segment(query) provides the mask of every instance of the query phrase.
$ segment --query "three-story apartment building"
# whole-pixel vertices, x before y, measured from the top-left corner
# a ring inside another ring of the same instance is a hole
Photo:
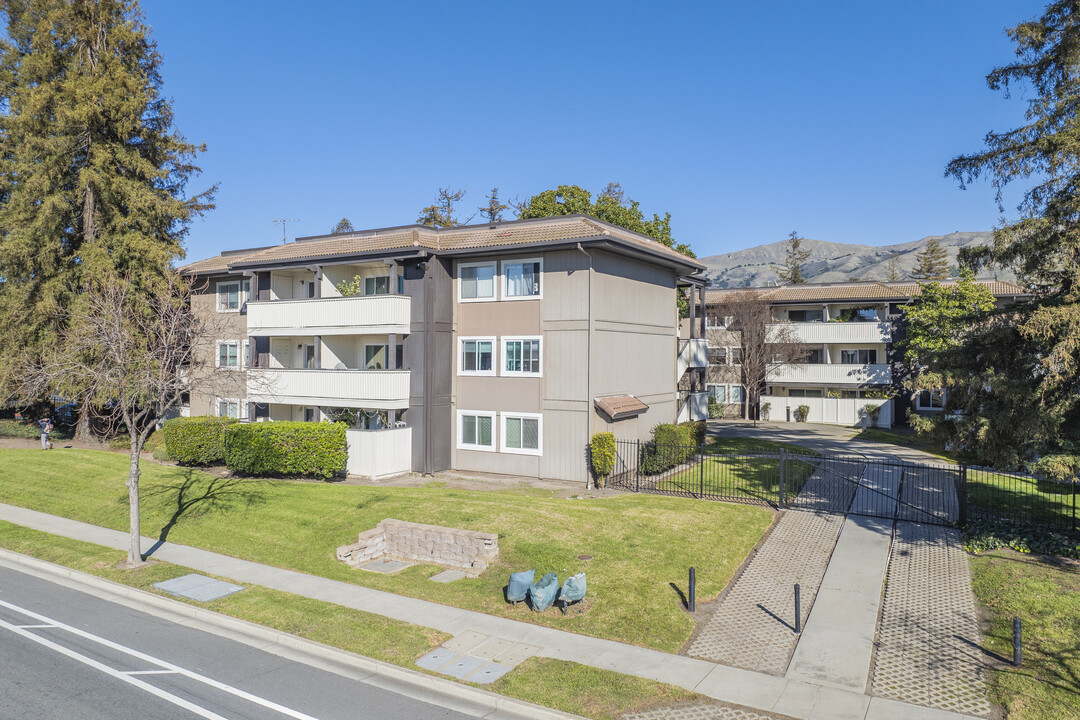
[[[229,252],[182,268],[197,279],[201,311],[236,314],[236,337],[219,338],[215,362],[248,375],[246,398],[220,398],[194,390],[190,414],[227,414],[251,421],[347,419],[355,430],[350,432],[350,471],[375,476],[407,471],[430,472],[449,469],[577,480],[587,478],[584,450],[592,432],[612,429],[620,439],[644,439],[655,424],[675,421],[680,409],[677,373],[700,367],[679,361],[677,288],[693,284],[698,318],[704,316],[704,302],[699,263],[647,237],[585,216],[576,215],[444,229],[408,226],[304,238],[284,245]]]
[[[898,342],[904,336],[903,308],[921,294],[918,282],[862,282],[784,285],[751,289],[771,305],[774,328],[788,327],[809,351],[804,363],[770,363],[760,403],[768,403],[770,419],[789,422],[800,405],[809,408],[808,421],[852,426],[863,418],[867,406],[878,408],[877,425],[884,428],[902,420],[906,412],[941,412],[944,407],[944,391],[924,391],[913,395],[901,386],[905,370]],[[711,396],[733,405],[733,412],[746,397],[737,368],[741,360],[737,329],[730,328],[720,309],[727,298],[746,289],[711,290],[706,293],[710,362],[706,383]],[[980,280],[1003,305],[1028,298],[1028,293],[1018,285],[1000,280]]]

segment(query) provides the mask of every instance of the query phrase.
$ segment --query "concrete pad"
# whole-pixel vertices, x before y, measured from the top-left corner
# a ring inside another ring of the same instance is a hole
[[[878,697],[872,697],[865,716],[865,720],[966,720],[976,717],[938,709],[914,705]]]
[[[171,594],[199,601],[206,602],[228,596],[244,589],[243,586],[228,583],[198,574],[188,574],[171,580],[155,583],[154,586]]]
[[[441,667],[438,672],[460,679],[476,670],[486,664],[484,660],[463,655],[460,655],[455,659]]]
[[[525,661],[527,659],[536,655],[540,652],[541,648],[523,643],[514,643],[511,647],[494,656],[494,660],[502,664],[513,668]]]
[[[863,720],[870,700],[870,696],[827,688],[820,688],[818,692],[818,698],[809,720]]]
[[[490,636],[473,630],[469,630],[454,636],[441,646],[459,653],[468,653],[477,647],[491,639]]]
[[[430,577],[429,580],[440,583],[447,583],[463,579],[468,576],[460,570],[453,569],[449,569]]]
[[[773,712],[805,720],[810,717],[818,700],[818,687],[800,682],[788,682],[776,703],[770,708]]]
[[[451,650],[439,647],[415,661],[416,665],[422,668],[435,671],[447,664],[452,660],[459,657],[459,654]]]
[[[472,656],[490,660],[496,657],[500,653],[508,649],[517,643],[501,638],[491,638],[468,652]]]
[[[691,688],[701,694],[735,704],[764,709],[772,708],[781,696],[789,681],[784,678],[769,676],[750,671],[723,666],[715,666],[702,681]]]
[[[467,681],[482,684],[488,684],[496,680],[509,672],[513,668],[493,662],[490,662],[462,678]]]
[[[357,567],[361,569],[373,572],[387,574],[397,572],[406,568],[411,567],[415,563],[386,559],[385,558],[371,561]]]

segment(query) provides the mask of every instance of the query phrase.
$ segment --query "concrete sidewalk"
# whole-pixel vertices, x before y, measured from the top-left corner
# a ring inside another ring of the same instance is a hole
[[[957,720],[975,717],[941,711],[796,679],[777,677],[602,639],[585,636],[406,597],[289,570],[258,564],[195,548],[144,538],[144,548],[153,548],[154,558],[242,583],[259,585],[388,617],[458,635],[469,630],[537,646],[541,655],[676,685],[717,700],[808,720],[887,720],[907,718],[914,720]],[[128,534],[9,505],[0,504],[0,520],[54,534],[126,551]]]

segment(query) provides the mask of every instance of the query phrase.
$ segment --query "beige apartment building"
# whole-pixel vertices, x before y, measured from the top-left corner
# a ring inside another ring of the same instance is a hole
[[[581,215],[441,229],[407,226],[311,237],[276,246],[233,251],[183,267],[200,289],[195,305],[203,312],[235,316],[235,324],[215,344],[215,363],[245,376],[245,397],[221,397],[194,389],[187,413],[231,415],[249,421],[344,419],[349,422],[350,472],[374,476],[450,469],[582,481],[588,477],[584,450],[592,433],[610,429],[621,439],[646,439],[655,424],[704,416],[704,340],[699,336],[680,340],[676,293],[682,286],[692,286],[696,300],[692,335],[704,327],[703,265],[645,236]],[[693,377],[691,393],[678,393],[678,381],[683,374]]]
[[[790,421],[800,405],[809,408],[808,422],[853,425],[864,420],[867,406],[877,407],[877,427],[887,427],[904,422],[908,413],[939,413],[945,409],[944,390],[912,393],[902,385],[907,373],[899,343],[905,331],[903,308],[921,294],[918,282],[861,282],[784,285],[754,288],[771,306],[774,328],[788,327],[809,351],[804,363],[770,363],[760,400],[761,406],[768,402],[771,421]],[[752,410],[745,407],[746,392],[739,367],[742,361],[738,330],[720,310],[726,299],[747,289],[707,290],[706,295],[709,366],[705,376],[708,396],[728,405],[728,416],[743,416]],[[1031,295],[1017,284],[998,280],[980,280],[1002,305],[1026,300]],[[948,286],[956,280],[946,280],[941,283]]]

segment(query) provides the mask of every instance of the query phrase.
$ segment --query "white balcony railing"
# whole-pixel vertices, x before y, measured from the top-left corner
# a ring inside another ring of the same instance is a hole
[[[690,368],[703,368],[708,367],[708,347],[707,340],[703,338],[683,339],[678,341],[679,347],[677,362],[677,380]]]
[[[781,328],[790,328],[798,339],[805,343],[811,344],[834,343],[887,343],[891,341],[891,324],[886,322],[789,322],[770,324],[770,330],[774,339]]]
[[[266,369],[253,368],[248,370],[248,398],[250,402],[262,403],[379,409],[403,409],[409,406],[410,370],[352,370]]]
[[[884,364],[770,364],[766,381],[770,383],[788,383],[826,385],[872,385],[891,384],[892,379],[891,365]]]
[[[411,316],[411,301],[409,296],[397,295],[359,296],[253,302],[246,303],[248,335],[275,336],[347,335],[394,333],[403,335],[408,333]]]

